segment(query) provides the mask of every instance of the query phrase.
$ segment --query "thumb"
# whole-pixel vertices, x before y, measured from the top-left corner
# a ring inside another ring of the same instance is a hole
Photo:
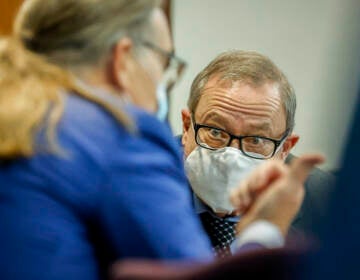
[[[290,165],[290,170],[289,174],[290,178],[291,179],[295,180],[302,184],[304,183],[312,169],[317,165],[323,163],[325,160],[324,156],[323,156],[319,154],[307,154],[299,157],[293,160]]]

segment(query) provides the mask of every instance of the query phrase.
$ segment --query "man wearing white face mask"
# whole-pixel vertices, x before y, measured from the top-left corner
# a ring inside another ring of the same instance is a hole
[[[220,55],[199,73],[193,82],[188,103],[188,110],[182,110],[183,129],[182,142],[185,158],[185,167],[189,181],[194,194],[194,203],[196,211],[199,215],[216,251],[219,256],[230,255],[229,247],[235,239],[235,225],[239,218],[229,200],[229,195],[232,189],[236,187],[260,164],[270,159],[290,160],[289,153],[299,140],[299,136],[293,132],[296,101],[294,91],[284,74],[270,59],[256,52],[244,51],[229,51]],[[307,183],[307,188],[315,191],[318,199],[315,203],[311,201],[312,192],[306,195],[302,210],[294,222],[296,228],[309,232],[313,223],[323,214],[322,209],[326,202],[326,196],[329,191],[333,180],[330,175],[316,169]]]

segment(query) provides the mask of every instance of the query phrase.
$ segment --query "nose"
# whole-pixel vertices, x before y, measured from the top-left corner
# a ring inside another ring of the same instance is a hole
[[[229,147],[231,147],[235,148],[240,149],[240,140],[238,139],[232,139],[232,140],[229,145]]]

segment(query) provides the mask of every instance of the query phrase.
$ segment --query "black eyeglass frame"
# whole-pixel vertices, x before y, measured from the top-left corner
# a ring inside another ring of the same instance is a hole
[[[252,158],[266,160],[264,159],[269,159],[273,157],[277,151],[277,150],[282,143],[287,137],[289,133],[289,129],[286,129],[286,130],[283,135],[279,140],[267,137],[255,135],[237,136],[230,133],[220,128],[202,124],[197,124],[197,123],[193,121],[194,125],[195,137],[196,144],[204,148],[211,150],[218,150],[222,148],[219,148],[212,148],[204,145],[198,141],[198,133],[199,129],[203,127],[206,128],[215,129],[223,132],[229,135],[231,137],[230,138],[227,144],[223,148],[225,147],[229,147],[233,140],[235,139],[239,140],[240,145],[239,148],[242,153],[246,156]],[[242,139],[247,138],[251,138],[249,137],[254,137],[271,141],[275,144],[274,150],[270,156],[262,158],[258,157],[252,156],[243,151],[242,143]]]

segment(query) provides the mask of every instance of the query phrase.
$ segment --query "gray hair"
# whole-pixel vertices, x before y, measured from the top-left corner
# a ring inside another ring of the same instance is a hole
[[[205,86],[209,79],[215,75],[220,75],[220,80],[236,82],[234,81],[242,81],[256,87],[261,86],[268,82],[274,83],[278,86],[286,115],[286,128],[289,132],[289,133],[293,131],[295,123],[296,99],[295,93],[293,88],[284,74],[268,57],[253,51],[245,51],[233,50],[222,53],[212,61],[197,75],[192,84],[188,101],[188,107],[191,112],[195,113],[196,108]]]
[[[132,38],[137,38],[147,36],[151,36],[152,27],[149,23],[150,13],[160,4],[159,0],[45,0],[26,0],[20,11],[15,24],[15,33],[30,51],[45,55],[51,61],[62,66],[69,66],[67,67],[86,65],[97,63],[104,55],[108,53],[113,45],[121,38],[125,36]]]

